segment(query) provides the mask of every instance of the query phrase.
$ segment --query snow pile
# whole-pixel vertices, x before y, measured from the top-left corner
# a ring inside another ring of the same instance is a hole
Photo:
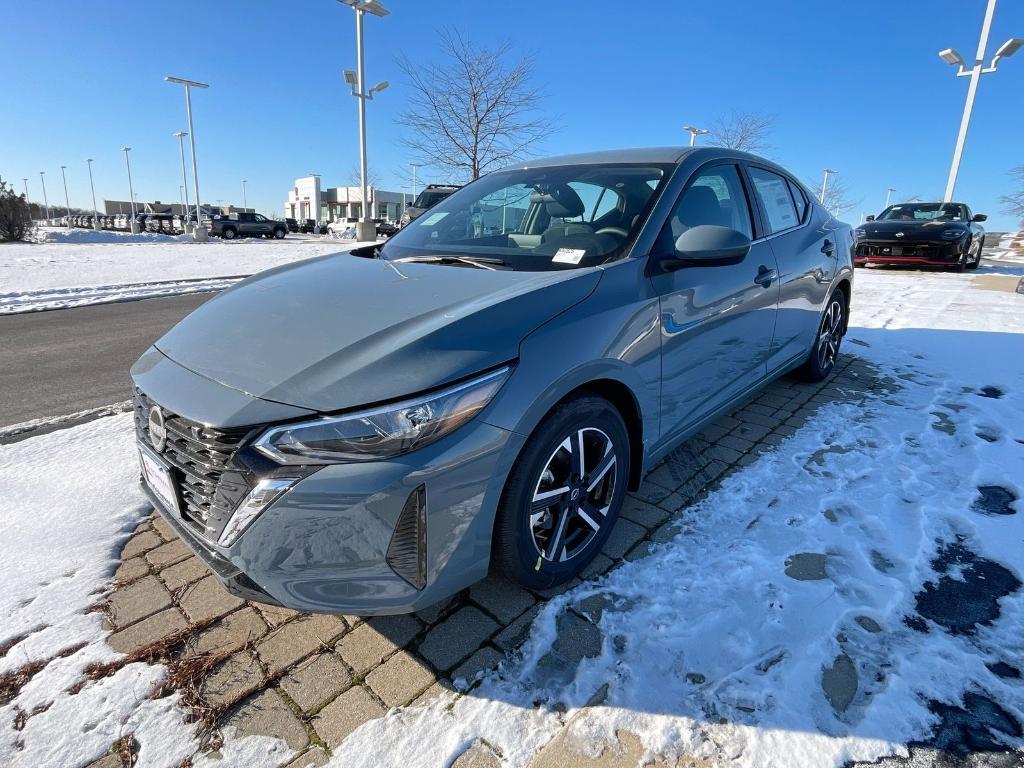
[[[122,243],[185,242],[190,241],[191,237],[184,235],[174,236],[160,233],[146,232],[135,233],[105,230],[98,231],[84,228],[38,228],[35,239],[39,243],[88,243],[92,244],[113,243]]]
[[[323,255],[347,252],[360,244],[317,239],[287,238],[283,240],[245,239],[199,243],[161,236],[162,242],[77,243],[12,243],[0,248],[0,315],[40,310],[221,289],[230,283],[224,282],[284,264]]]
[[[76,288],[62,288],[14,293],[0,294],[0,315],[69,308],[74,307],[198,293],[215,292],[226,289],[245,276],[208,279],[175,280],[147,283],[105,285]]]

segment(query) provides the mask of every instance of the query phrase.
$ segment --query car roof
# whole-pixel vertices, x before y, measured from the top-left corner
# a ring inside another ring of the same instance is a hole
[[[562,165],[621,163],[679,164],[688,155],[698,155],[701,160],[705,159],[730,158],[751,161],[777,168],[792,176],[792,174],[775,163],[757,155],[729,148],[705,145],[696,147],[682,146],[668,146],[614,149],[530,159],[500,169],[507,170]]]

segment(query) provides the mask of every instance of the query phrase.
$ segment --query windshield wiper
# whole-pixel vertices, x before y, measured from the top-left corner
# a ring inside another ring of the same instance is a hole
[[[441,255],[439,256],[411,256],[393,260],[397,263],[429,263],[452,264],[463,264],[493,271],[509,267],[503,260],[496,258],[450,255]]]

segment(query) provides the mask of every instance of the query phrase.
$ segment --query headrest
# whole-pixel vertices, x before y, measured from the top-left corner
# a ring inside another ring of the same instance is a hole
[[[547,212],[551,217],[564,218],[570,218],[583,215],[585,208],[584,203],[577,193],[568,184],[559,184],[550,186],[542,191],[536,191],[531,194],[531,202],[544,204]]]
[[[678,216],[680,223],[687,227],[691,227],[703,224],[722,224],[724,216],[717,196],[712,189],[706,186],[699,185],[689,188],[684,195],[682,202],[678,209]]]

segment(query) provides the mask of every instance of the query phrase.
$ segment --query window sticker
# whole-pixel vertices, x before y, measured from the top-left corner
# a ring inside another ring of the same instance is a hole
[[[560,248],[552,258],[553,262],[572,264],[578,264],[585,254],[585,249],[576,249]]]
[[[432,226],[438,223],[448,215],[448,212],[437,212],[426,217],[421,223],[425,226]]]

